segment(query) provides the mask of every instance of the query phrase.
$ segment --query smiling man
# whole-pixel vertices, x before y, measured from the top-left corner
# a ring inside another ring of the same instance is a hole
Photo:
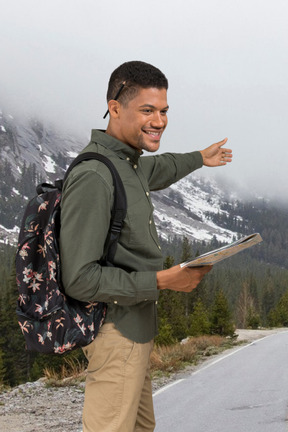
[[[120,105],[116,100],[110,100],[108,103],[110,115],[110,121],[106,133],[115,137],[126,144],[132,146],[140,151],[145,150],[149,152],[154,152],[159,149],[161,137],[167,125],[167,114],[168,110],[167,97],[167,90],[164,88],[140,88],[135,96],[127,103]],[[125,85],[122,91],[125,92]]]
[[[149,360],[154,338],[157,333],[157,302],[160,290],[165,289],[188,292],[195,288],[211,267],[183,268],[178,265],[167,270],[162,270],[163,258],[153,218],[153,207],[149,191],[164,189],[203,165],[214,167],[224,165],[232,160],[231,150],[223,148],[226,139],[203,150],[183,154],[177,153],[143,156],[143,150],[153,154],[159,148],[162,135],[167,125],[167,97],[168,81],[160,70],[144,62],[134,61],[122,64],[111,74],[107,95],[109,121],[106,131],[93,130],[90,144],[82,151],[93,151],[104,155],[112,161],[121,177],[127,198],[127,211],[114,259],[114,267],[101,266],[101,260],[110,223],[114,192],[111,174],[107,167],[99,161],[92,160],[83,162],[75,167],[69,175],[63,189],[62,202],[60,244],[61,250],[62,279],[67,295],[82,301],[97,301],[107,303],[108,307],[105,321],[94,341],[83,349],[89,362],[86,383],[83,417],[83,432],[153,432],[155,425],[149,369]]]

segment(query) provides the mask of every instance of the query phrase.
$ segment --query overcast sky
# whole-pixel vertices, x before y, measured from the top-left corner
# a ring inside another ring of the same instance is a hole
[[[170,106],[168,127],[162,139],[161,152],[170,151],[184,152],[203,148],[227,136],[234,155],[234,162],[224,168],[217,168],[212,172],[224,175],[227,182],[237,182],[264,195],[270,194],[284,198],[288,197],[287,167],[288,148],[288,0],[123,0],[119,1],[79,0],[0,0],[0,105],[8,105],[21,112],[31,113],[71,128],[88,139],[91,128],[106,128],[107,120],[101,119],[106,110],[105,95],[110,74],[121,63],[131,60],[141,60],[154,64],[165,73],[169,81],[168,101]],[[204,168],[202,173],[210,175],[212,169]]]

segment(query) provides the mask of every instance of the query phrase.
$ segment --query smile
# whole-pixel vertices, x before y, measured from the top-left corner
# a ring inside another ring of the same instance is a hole
[[[148,131],[144,130],[143,132],[156,139],[160,139],[161,135],[162,135],[162,131]]]

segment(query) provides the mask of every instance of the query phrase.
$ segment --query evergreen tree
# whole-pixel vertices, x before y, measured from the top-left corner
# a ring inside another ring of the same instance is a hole
[[[189,260],[193,257],[192,256],[191,244],[187,237],[184,237],[182,243],[182,247],[181,262],[184,262]],[[185,305],[185,317],[188,318],[190,312],[189,307],[191,293],[187,293],[183,292],[185,293],[181,293],[182,300],[184,305]]]
[[[268,324],[268,317],[270,312],[273,308],[275,305],[276,295],[274,285],[275,287],[275,281],[273,281],[272,275],[270,270],[268,270],[266,274],[266,280],[263,288],[262,305],[262,317],[264,325]]]
[[[189,320],[190,321],[189,330],[189,335],[193,336],[197,336],[207,334],[209,334],[210,330],[210,326],[209,313],[204,306],[200,298],[196,301],[194,308]]]
[[[5,333],[5,328],[3,324],[3,320],[1,318],[0,323],[0,385],[5,383],[6,368],[4,360],[5,351],[4,350],[4,339],[3,337]],[[2,317],[3,315],[2,298],[0,295],[0,311]]]
[[[234,336],[234,324],[233,324],[231,311],[230,311],[227,299],[223,291],[219,290],[216,295],[211,315],[211,334],[218,334],[222,336]]]
[[[0,387],[5,384],[6,366],[5,368],[4,359],[4,353],[1,349],[0,351]]]
[[[187,319],[185,316],[185,310],[181,293],[169,290],[161,290],[159,296],[158,307],[159,329],[159,335],[156,339],[156,343],[163,343],[164,339],[168,343],[172,343],[180,340],[186,337],[188,328],[187,325]],[[170,256],[165,258],[164,269],[171,268],[174,264],[174,259]]]
[[[288,327],[288,290],[281,298],[279,302],[270,312],[268,316],[268,321],[270,326],[275,327]]]
[[[258,291],[258,287],[257,280],[254,274],[251,271],[249,278],[249,288],[251,296],[253,300],[253,303],[255,308],[255,312],[259,314],[260,308],[259,295]]]
[[[29,371],[31,365],[29,355],[25,350],[25,342],[18,323],[16,312],[16,305],[18,294],[16,283],[16,278],[15,269],[13,269],[9,280],[9,288],[5,294],[2,304],[2,313],[1,326],[6,330],[2,333],[0,350],[2,350],[3,354],[2,360],[5,371],[4,376],[4,381],[9,385],[13,386],[22,382],[25,382],[30,379]]]

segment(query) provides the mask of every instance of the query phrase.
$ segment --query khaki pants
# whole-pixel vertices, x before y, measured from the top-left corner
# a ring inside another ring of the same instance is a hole
[[[86,381],[85,398],[83,414],[83,432],[153,432],[155,427],[151,383],[149,374],[150,354],[153,346],[153,342],[138,344],[126,338],[115,328],[114,324],[108,323],[103,325],[94,341],[82,350],[89,361]]]

